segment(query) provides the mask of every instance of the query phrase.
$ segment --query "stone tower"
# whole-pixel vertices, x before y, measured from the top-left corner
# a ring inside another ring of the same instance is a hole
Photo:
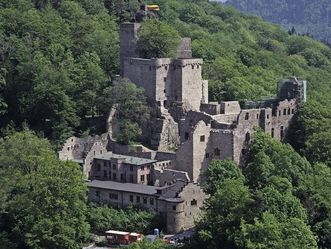
[[[183,38],[177,50],[177,58],[155,58],[149,59],[141,58],[135,43],[140,23],[121,23],[120,42],[121,40],[120,49],[121,76],[129,79],[138,86],[144,88],[148,98],[158,106],[167,108],[171,107],[175,102],[177,106],[183,106],[190,110],[199,110],[201,103],[208,103],[208,81],[202,80],[202,69],[203,59],[193,59],[191,49],[191,38]]]

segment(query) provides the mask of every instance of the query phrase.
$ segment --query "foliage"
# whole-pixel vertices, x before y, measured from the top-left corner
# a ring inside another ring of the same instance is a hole
[[[139,210],[132,207],[128,207],[127,209],[116,209],[106,206],[100,206],[91,204],[89,207],[89,222],[93,231],[102,233],[109,229],[124,231],[135,232],[144,233],[142,234],[151,233],[153,229],[159,226],[159,217],[155,213],[147,211]]]
[[[127,246],[128,249],[165,249],[174,248],[170,245],[167,245],[164,241],[160,240],[155,240],[154,242],[150,242],[146,239],[144,239],[140,242],[134,243]]]
[[[225,179],[244,180],[244,177],[241,172],[237,165],[237,164],[230,160],[213,160],[209,165],[205,173],[205,177],[209,180],[207,181],[205,186],[204,187],[205,191],[209,194],[216,194],[218,187],[219,189],[219,185],[223,183]]]
[[[311,1],[306,0],[288,1],[290,0],[282,1],[270,1],[248,0],[229,0],[225,3],[234,7],[241,11],[258,15],[268,21],[282,25],[286,29],[288,29],[290,34],[301,33],[308,33],[319,39],[323,40],[330,41],[331,37],[331,30],[328,22],[330,17],[329,11],[331,8],[330,2],[325,0]]]
[[[111,77],[119,72],[119,53],[118,22],[130,20],[139,5],[139,0],[83,0],[41,1],[19,0],[8,1],[0,0],[0,32],[0,135],[12,129],[19,130],[24,122],[32,129],[51,139],[53,143],[58,144],[71,135],[86,133],[79,125],[79,120],[87,115],[107,115],[111,106]],[[310,160],[329,164],[329,135],[331,101],[327,93],[330,92],[331,66],[331,49],[307,36],[290,35],[279,27],[264,22],[258,18],[242,14],[222,4],[199,0],[192,1],[178,0],[156,0],[154,4],[159,4],[161,9],[158,13],[160,20],[148,20],[143,24],[146,36],[145,42],[139,42],[147,49],[155,48],[158,52],[161,45],[170,44],[174,46],[176,37],[192,37],[193,56],[203,58],[205,62],[203,73],[210,83],[209,95],[212,101],[256,99],[275,94],[276,84],[279,79],[293,75],[308,79],[308,102],[299,114],[291,142],[294,147]],[[318,0],[324,4],[316,7],[316,3],[301,0],[304,4],[291,4],[286,1],[279,6],[278,1],[267,3],[278,8],[263,9],[273,15],[300,15],[294,20],[302,20],[312,15],[316,17],[322,8],[326,10],[329,5],[325,0]],[[307,6],[314,10],[307,15],[300,12],[287,13],[282,7]],[[266,2],[253,1],[250,5],[260,9]],[[320,149],[315,143],[321,144]]]
[[[247,224],[243,223],[241,228],[242,230],[243,242],[244,248],[251,249],[263,249],[272,248],[276,249],[287,248],[304,248],[308,249],[313,248],[317,248],[316,239],[309,229],[309,228],[302,220],[293,218],[284,224],[279,222],[271,213],[265,212],[262,217],[261,221],[257,219],[255,220],[254,224]]]
[[[212,195],[207,201],[206,208],[202,221],[198,225],[198,232],[200,244],[197,248],[202,248],[199,246],[205,245],[205,248],[233,248],[235,245],[235,241],[238,234],[237,232],[240,226],[242,217],[247,214],[249,207],[253,201],[251,194],[247,186],[244,186],[243,180],[230,179],[226,179],[218,185],[217,192]]]
[[[329,248],[330,238],[327,234],[331,234],[330,225],[330,209],[331,205],[330,192],[331,173],[329,168],[322,164],[310,164],[306,159],[302,157],[289,146],[273,139],[262,131],[257,131],[249,149],[249,156],[241,174],[239,168],[231,161],[213,161],[208,168],[206,175],[208,175],[206,189],[211,195],[205,205],[202,220],[197,223],[197,232],[192,243],[187,246],[190,248],[291,248],[322,248]]]
[[[119,127],[120,131],[116,138],[118,142],[128,144],[135,141],[142,133],[141,127],[148,119],[150,114],[150,110],[146,102],[146,98],[144,94],[144,90],[142,88],[138,88],[136,85],[125,79],[122,79],[113,86],[112,91],[112,105],[116,106],[117,116],[119,120]]]
[[[13,244],[19,248],[81,248],[82,242],[87,238],[89,227],[86,221],[86,186],[82,180],[83,178],[81,171],[77,164],[70,162],[64,162],[59,160],[51,149],[50,145],[45,139],[40,139],[28,131],[20,132],[0,140],[0,180],[1,186],[0,195],[2,200],[0,210],[0,233],[1,242],[8,246]]]
[[[146,58],[156,58],[175,57],[175,53],[180,41],[180,37],[178,33],[175,29],[164,22],[160,21],[157,19],[150,19],[144,21],[138,32],[138,40],[136,41],[138,49],[142,54]]]
[[[101,1],[97,0],[87,1],[40,1],[22,0],[4,1],[0,0],[0,7],[0,39],[1,43],[0,54],[0,113],[1,117],[0,128],[2,132],[13,122],[18,130],[26,121],[30,128],[43,134],[57,144],[79,131],[79,119],[89,115],[96,115],[100,113],[96,106],[97,97],[110,83],[109,75],[118,72],[118,39],[117,26],[112,16],[108,15]]]

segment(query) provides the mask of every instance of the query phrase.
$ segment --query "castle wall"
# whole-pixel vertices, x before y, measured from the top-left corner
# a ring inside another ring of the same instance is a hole
[[[141,25],[140,23],[122,23],[120,29],[120,60],[121,76],[124,77],[124,62],[125,58],[127,58],[131,57],[135,58],[139,57],[139,54],[136,48],[135,42],[137,38],[137,32]]]
[[[200,111],[203,112],[204,112],[210,115],[216,115],[220,114],[220,104],[219,106],[218,102],[212,102],[208,103],[202,103],[200,107]]]
[[[175,181],[177,180],[181,180],[187,182],[189,182],[190,179],[189,178],[187,172],[170,169],[164,169],[156,167],[155,168],[153,174],[154,174],[153,178],[155,181],[155,186],[163,186],[171,184]]]
[[[286,134],[289,126],[293,117],[297,111],[298,107],[294,98],[291,100],[286,100],[279,102],[276,109],[271,121],[271,127],[269,133],[274,138],[282,141],[286,138]]]
[[[146,96],[152,100],[156,102],[156,91],[157,93],[156,86],[156,70],[155,59],[129,58],[125,58],[123,62],[123,73],[122,77],[127,78],[138,86],[144,88]]]
[[[91,172],[93,164],[94,157],[98,155],[105,154],[107,151],[106,144],[101,142],[98,142],[98,141],[94,143],[92,147],[86,155],[86,156],[84,159],[83,167],[83,171],[84,177],[89,180],[92,175],[90,174],[93,172]]]
[[[227,101],[225,102],[221,102],[220,105],[221,113],[224,114],[239,114],[241,110],[240,106],[238,101]]]
[[[156,80],[154,83],[156,86],[156,92],[155,101],[160,102],[161,107],[162,106],[167,106],[167,105],[170,101],[174,101],[173,96],[171,92],[172,80],[172,67],[171,69],[172,60],[168,58],[164,58],[160,59],[156,59],[155,64],[156,76]]]
[[[221,114],[213,116],[213,119],[218,122],[221,123],[223,123],[232,124],[237,122],[238,114]]]
[[[191,228],[195,226],[195,222],[199,220],[201,216],[201,209],[205,200],[207,196],[199,185],[194,183],[190,183],[184,187],[178,196],[184,201],[177,203],[179,202],[173,202],[167,201],[164,205],[166,216],[167,231],[170,233],[177,233]]]
[[[189,139],[184,143],[181,144],[176,153],[176,170],[183,171],[187,172],[190,178],[190,180],[193,180],[193,139],[192,134]]]
[[[195,222],[199,220],[201,217],[201,209],[207,196],[203,191],[200,185],[191,182],[187,185],[186,185],[182,191],[179,196],[180,197],[184,200],[183,205],[184,211],[182,214],[184,222],[183,224],[179,225],[179,227],[183,230],[185,230],[191,228],[195,226]]]
[[[266,109],[248,109],[242,110],[238,117],[237,121],[237,125],[233,132],[234,136],[233,141],[233,148],[234,152],[233,156],[233,160],[239,164],[242,164],[245,156],[247,152],[248,145],[251,140],[252,136],[254,132],[254,127],[261,127],[261,124],[264,124],[267,128],[271,119],[272,111],[270,107]]]
[[[176,84],[181,85],[181,92],[179,96],[178,95],[178,100],[182,102],[187,102],[191,105],[193,110],[199,110],[203,97],[203,91],[202,68],[202,63],[203,63],[202,59],[187,59],[183,60],[179,60],[177,61],[179,69],[181,70],[182,76],[182,82],[176,82]]]
[[[68,138],[62,148],[61,151],[58,152],[60,161],[61,160],[66,160],[81,159],[85,157],[87,152],[88,152],[93,145],[95,138],[90,136],[84,138],[72,137]]]

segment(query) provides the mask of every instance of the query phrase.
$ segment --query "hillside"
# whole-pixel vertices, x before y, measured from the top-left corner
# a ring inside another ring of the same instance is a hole
[[[92,131],[81,127],[79,120],[87,116],[106,114],[107,93],[106,88],[110,86],[112,77],[119,72],[118,22],[132,19],[132,15],[139,5],[138,1],[122,1],[116,2],[99,0],[71,1],[67,0],[57,1],[10,1],[0,0],[0,21],[1,39],[0,60],[1,71],[0,76],[0,126],[2,134],[27,126],[49,138],[57,144],[72,134],[86,134]],[[189,2],[181,0],[158,0],[154,2],[161,6],[160,19],[170,24],[184,36],[193,37],[193,56],[204,58],[204,77],[210,80],[210,100],[232,100],[257,99],[263,96],[275,94],[277,81],[282,78],[294,75],[308,80],[308,102],[299,118],[299,122],[296,128],[294,145],[312,160],[328,161],[329,154],[331,103],[329,96],[331,84],[331,50],[326,46],[308,37],[290,35],[277,26],[264,22],[259,18],[242,14],[221,4],[200,0]],[[323,145],[319,152],[315,151],[316,144]]]
[[[182,37],[192,37],[193,56],[204,58],[203,75],[209,81],[211,101],[257,99],[275,94],[277,83],[280,79],[291,76],[308,79],[308,101],[303,107],[292,129],[291,146],[276,141],[264,133],[258,132],[250,147],[248,164],[242,174],[237,165],[229,161],[216,162],[210,169],[209,175],[212,197],[206,207],[207,215],[200,225],[199,235],[202,240],[197,248],[310,248],[330,248],[331,220],[330,182],[331,152],[331,48],[307,36],[291,35],[280,27],[263,21],[257,17],[246,15],[224,5],[203,0],[154,0],[161,10],[158,14],[161,20],[179,32]],[[124,84],[113,85],[113,80],[119,72],[119,23],[131,20],[132,15],[139,5],[139,0],[0,0],[0,153],[0,183],[5,186],[0,188],[0,195],[4,201],[0,205],[0,243],[6,248],[79,248],[87,235],[85,192],[78,165],[68,162],[59,163],[48,138],[55,148],[71,135],[81,136],[96,132],[91,128],[82,127],[79,122],[86,117],[99,117],[107,114],[114,98],[126,103],[127,98],[121,99],[122,95],[116,96],[116,87],[121,88]],[[143,118],[132,106],[144,111],[136,102],[130,101],[123,112],[137,119]],[[134,88],[123,92],[134,100],[141,98],[141,90]],[[39,139],[26,128],[47,139]],[[71,211],[72,201],[77,199],[77,203]],[[11,242],[21,243],[16,247]],[[68,217],[69,222],[60,216]],[[46,241],[52,241],[52,247]]]
[[[282,25],[284,28],[288,30],[294,27],[297,32],[306,34],[308,33],[312,35],[316,38],[325,41],[331,41],[331,2],[327,0],[319,0],[315,1],[303,0],[292,1],[286,0],[280,0],[276,1],[268,0],[229,0],[225,3],[232,6],[241,11],[248,13],[255,14],[261,17],[265,20],[271,22]]]

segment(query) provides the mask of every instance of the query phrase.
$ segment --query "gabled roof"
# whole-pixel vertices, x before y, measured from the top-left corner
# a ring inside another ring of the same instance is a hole
[[[87,183],[88,187],[93,188],[109,190],[132,193],[147,195],[153,195],[158,196],[160,200],[163,200],[171,202],[181,202],[184,200],[178,197],[178,195],[186,185],[186,182],[181,180],[177,181],[172,185],[160,187],[141,184],[127,183],[123,183],[112,181],[107,181],[93,180],[88,182]],[[157,194],[158,190],[162,192],[162,194]]]
[[[87,183],[88,187],[104,189],[108,190],[112,190],[124,192],[129,192],[148,195],[153,195],[157,193],[157,189],[159,189],[159,187],[152,186],[141,184],[127,183],[123,183],[112,181],[106,181],[94,180]]]

